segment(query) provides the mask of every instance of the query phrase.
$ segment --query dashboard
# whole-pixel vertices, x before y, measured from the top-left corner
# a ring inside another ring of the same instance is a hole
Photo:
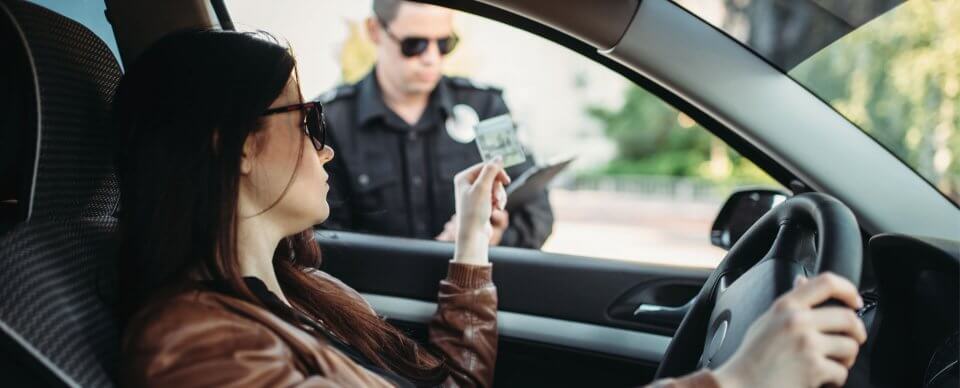
[[[861,349],[857,362],[851,370],[846,387],[894,387],[955,388],[960,386],[958,375],[958,332],[960,317],[960,242],[893,234],[874,236],[869,242],[867,260],[872,260],[877,282],[876,289],[864,293],[865,307],[859,312],[867,328],[868,340]]]

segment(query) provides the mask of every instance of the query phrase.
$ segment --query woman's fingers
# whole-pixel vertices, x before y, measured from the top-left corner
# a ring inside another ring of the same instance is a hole
[[[806,307],[813,307],[822,303],[830,299],[836,299],[844,303],[852,308],[861,308],[863,303],[855,286],[847,280],[837,275],[827,272],[819,275],[800,284],[786,295],[791,301]]]
[[[473,183],[475,189],[488,193],[492,190],[494,181],[498,179],[503,173],[502,162],[499,157],[492,162],[484,164],[481,169],[476,179]]]
[[[823,358],[816,362],[815,367],[819,382],[819,384],[829,384],[838,387],[843,385],[846,381],[849,373],[848,369],[839,363],[829,359]]]
[[[825,334],[820,336],[820,345],[824,355],[848,368],[852,367],[859,351],[860,343],[849,337],[844,335],[833,335]]]
[[[493,206],[497,209],[504,210],[506,205],[507,199],[507,195],[504,186],[502,182],[498,180],[494,183],[493,188],[492,198],[493,202]]]
[[[844,307],[830,306],[813,309],[810,313],[812,323],[820,332],[827,333],[842,334],[861,344],[865,342],[867,335],[863,323],[852,310]]]
[[[506,170],[501,167],[500,172],[497,177],[497,181],[501,183],[505,186],[510,184],[512,180],[512,178],[507,174]]]
[[[460,172],[455,176],[455,180],[463,182],[472,183],[476,180],[480,173],[482,169],[486,164],[484,163],[477,163]]]
[[[464,183],[473,184],[478,182],[485,173],[484,171],[493,170],[489,173],[494,173],[493,178],[507,186],[512,180],[503,168],[502,159],[498,157],[489,162],[482,162],[471,166],[457,174],[455,180]]]

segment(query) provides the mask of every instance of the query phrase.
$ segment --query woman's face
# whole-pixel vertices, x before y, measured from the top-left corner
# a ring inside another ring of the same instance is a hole
[[[251,217],[274,205],[267,211],[256,217],[265,217],[281,228],[285,235],[297,233],[322,222],[329,217],[329,208],[326,199],[329,190],[328,175],[322,166],[333,158],[335,152],[328,146],[318,152],[304,131],[303,124],[303,111],[295,111],[264,116],[261,130],[249,135],[246,141],[241,166],[241,177],[239,209],[241,218]],[[291,76],[283,92],[268,108],[275,108],[301,103],[299,88],[295,78]]]

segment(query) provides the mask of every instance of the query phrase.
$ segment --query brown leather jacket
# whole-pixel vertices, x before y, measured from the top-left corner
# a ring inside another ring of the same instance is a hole
[[[181,387],[206,386],[229,387],[377,387],[392,386],[384,378],[365,369],[323,340],[256,305],[224,294],[206,290],[192,289],[174,293],[155,300],[134,316],[127,326],[122,343],[121,385],[132,387]],[[450,263],[447,278],[440,282],[437,310],[429,326],[430,342],[447,357],[450,377],[443,386],[475,386],[488,387],[492,385],[497,343],[496,311],[498,294],[491,280],[491,267]],[[337,281],[344,291],[360,298],[356,291]],[[334,279],[318,270],[315,275]]]
[[[207,290],[191,289],[165,295],[155,300],[133,317],[126,329],[122,343],[120,384],[130,387],[385,387],[392,385],[379,375],[365,369],[336,349],[302,328],[291,324],[258,306],[227,295]],[[497,329],[496,322],[497,294],[491,279],[491,267],[450,263],[447,278],[440,282],[438,308],[429,326],[429,341],[447,357],[450,376],[443,386],[492,386],[497,345]],[[703,371],[687,377],[654,382],[650,388],[717,388],[717,383],[710,372]],[[344,291],[361,299],[356,291],[323,272],[315,271],[315,275],[340,285]]]

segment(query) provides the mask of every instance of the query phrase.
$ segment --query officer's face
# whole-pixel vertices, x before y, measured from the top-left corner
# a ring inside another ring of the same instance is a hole
[[[286,235],[297,233],[323,221],[329,216],[329,207],[326,200],[329,189],[328,176],[322,165],[334,158],[333,150],[328,146],[318,152],[303,130],[303,113],[298,111],[263,116],[261,129],[249,135],[245,143],[241,164],[241,174],[239,208],[240,217],[249,217],[270,209],[255,217],[268,222],[271,226],[279,229]],[[297,82],[292,76],[281,95],[269,107],[276,108],[300,103],[301,99]]]
[[[387,27],[392,35],[401,40],[411,37],[430,39],[429,47],[422,54],[409,57],[404,56],[398,42],[391,38],[379,23],[371,20],[371,35],[378,48],[378,67],[382,68],[380,74],[384,76],[379,82],[388,82],[397,90],[410,94],[421,94],[430,93],[436,86],[440,78],[443,59],[438,47],[436,40],[453,36],[453,12],[448,9],[430,5],[404,3],[399,7],[397,16]]]

